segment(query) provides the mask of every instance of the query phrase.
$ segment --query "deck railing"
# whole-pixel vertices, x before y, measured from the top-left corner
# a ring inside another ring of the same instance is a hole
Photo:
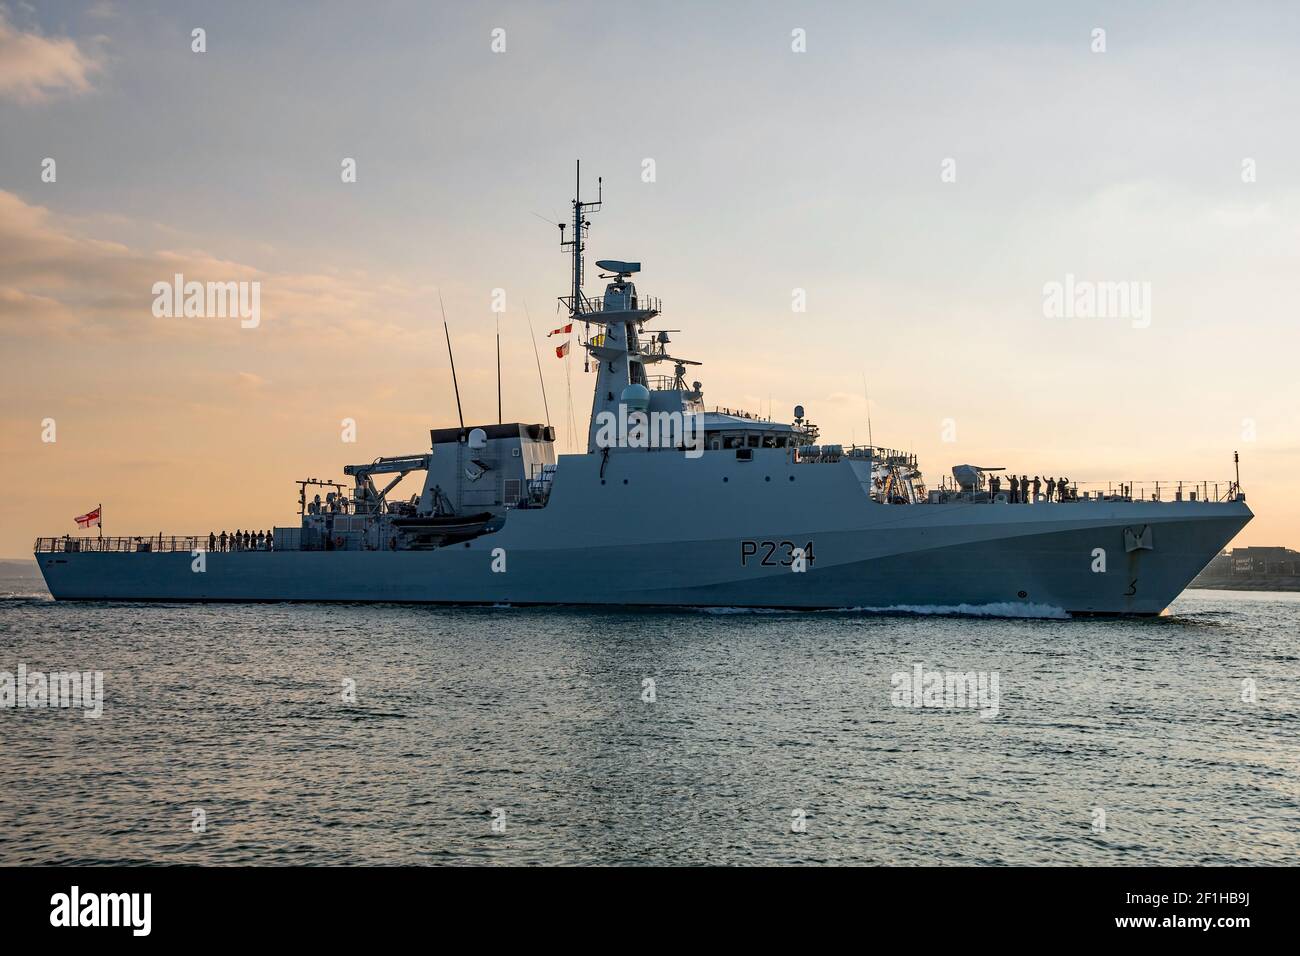
[[[761,414],[739,409],[733,409],[716,405],[710,410],[717,414],[727,415],[732,417],[759,422],[768,422],[771,420]]]
[[[1225,502],[1235,500],[1241,491],[1233,480],[1148,480],[1128,481],[1069,481],[1065,503],[1076,501],[1175,502],[1180,501],[1211,502]],[[1036,499],[1037,503],[1054,503],[1061,501],[1058,488],[1053,487],[1050,499],[1044,482]],[[954,495],[958,490],[947,476],[938,491]],[[1033,498],[1033,481],[1017,493],[1022,504],[1026,496]],[[998,492],[1001,495],[1011,496],[1009,481],[1003,476]],[[980,492],[988,493],[990,488],[987,478]]]
[[[1070,482],[1071,488],[1077,489],[1081,496],[1086,490],[1093,497],[1100,496],[1137,501],[1229,501],[1235,499],[1240,490],[1234,480],[1180,480],[1146,479],[1122,481],[1090,481]]]
[[[219,535],[214,547],[210,549],[208,536],[169,536],[158,535],[150,537],[143,536],[133,537],[122,536],[112,537],[41,537],[36,539],[33,553],[125,552],[149,553],[154,552],[170,553],[174,552],[217,551],[222,550]],[[269,550],[264,546],[260,548],[236,548],[228,537],[225,550]]]
[[[661,312],[661,300],[656,296],[638,295],[632,299],[626,300],[624,304],[606,309],[603,296],[599,295],[589,297],[584,295],[580,301],[578,311],[580,319],[582,314],[590,315],[608,312],[612,313],[623,312],[650,312],[657,313]],[[573,296],[561,297],[561,301],[572,310],[573,306]]]

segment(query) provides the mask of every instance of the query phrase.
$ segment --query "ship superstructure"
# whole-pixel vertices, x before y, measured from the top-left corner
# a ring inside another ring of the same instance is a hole
[[[679,354],[668,329],[656,328],[662,303],[638,290],[639,261],[599,259],[604,293],[590,298],[582,290],[590,215],[602,202],[583,202],[579,189],[560,238],[571,265],[570,293],[562,298],[595,374],[586,453],[556,456],[554,428],[533,422],[432,428],[428,451],[344,466],[345,481],[301,479],[298,521],[253,538],[222,535],[38,539],[34,550],[51,592],[57,599],[197,601],[310,600],[832,608],[938,609],[1159,614],[1252,517],[1238,482],[1179,486],[1171,502],[1125,485],[1087,491],[1074,486],[1009,495],[1001,486],[1000,469],[959,464],[938,488],[927,487],[914,454],[877,447],[826,443],[800,406],[789,423],[722,407],[707,408],[695,361]],[[413,472],[425,475],[419,494],[391,498],[400,480]]]

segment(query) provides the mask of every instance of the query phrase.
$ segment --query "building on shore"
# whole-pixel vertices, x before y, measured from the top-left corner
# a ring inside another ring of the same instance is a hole
[[[1217,555],[1193,582],[1191,587],[1208,588],[1226,588],[1300,590],[1300,552],[1282,546],[1254,546],[1226,550]]]

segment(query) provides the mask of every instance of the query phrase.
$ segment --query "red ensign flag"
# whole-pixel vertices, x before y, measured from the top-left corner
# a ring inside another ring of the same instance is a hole
[[[567,341],[563,344],[555,348],[557,358],[563,358],[568,353],[570,345]]]

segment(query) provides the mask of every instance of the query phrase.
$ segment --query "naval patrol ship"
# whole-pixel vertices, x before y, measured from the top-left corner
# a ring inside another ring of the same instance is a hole
[[[705,405],[701,383],[686,376],[699,363],[677,355],[666,330],[655,330],[661,303],[637,288],[640,263],[608,259],[595,262],[607,284],[599,297],[584,293],[585,251],[596,201],[583,201],[579,187],[559,239],[570,260],[570,293],[560,299],[596,373],[586,454],[556,455],[554,428],[533,422],[433,428],[428,451],[344,466],[347,481],[300,480],[298,522],[256,539],[198,536],[40,538],[34,552],[52,595],[59,600],[420,602],[455,604],[550,604],[814,609],[842,608],[1008,614],[1067,613],[1151,615],[1161,613],[1252,517],[1238,481],[1178,488],[1171,500],[1123,485],[1093,492],[1064,487],[1049,495],[1003,493],[995,469],[958,464],[938,488],[927,488],[914,455],[886,448],[825,443],[799,406],[790,423]],[[424,474],[422,492],[404,500],[389,494],[411,472]]]

